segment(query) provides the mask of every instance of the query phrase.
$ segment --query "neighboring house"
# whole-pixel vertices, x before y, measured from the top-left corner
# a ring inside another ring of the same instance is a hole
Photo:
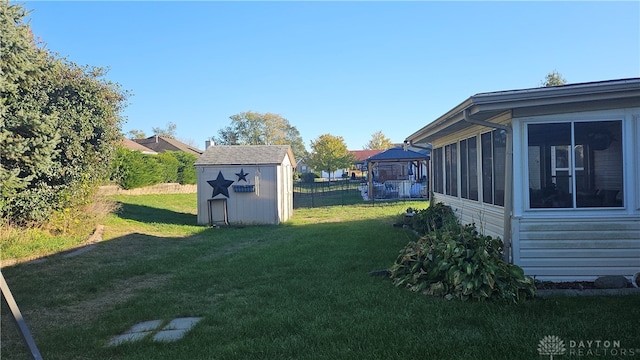
[[[298,160],[296,166],[296,172],[300,174],[308,173],[312,173],[313,171],[313,169],[308,166],[306,162],[306,157],[303,158]]]
[[[250,224],[278,224],[289,219],[293,212],[293,171],[296,163],[291,148],[287,145],[235,145],[233,146],[211,146],[200,156],[196,163],[198,193],[197,198],[197,222],[201,225],[223,223]]]
[[[377,154],[384,150],[372,149],[368,149],[366,150],[353,150],[349,151],[353,156],[356,161],[355,166],[355,172],[356,177],[366,177],[368,174],[367,160],[368,158]]]
[[[157,154],[157,152],[142,145],[132,140],[126,138],[122,138],[121,143],[120,145],[130,150],[137,151],[139,151],[144,154],[155,155]]]
[[[451,206],[463,223],[475,223],[482,233],[504,239],[506,258],[524,269],[525,273],[538,279],[558,281],[591,280],[603,275],[623,275],[629,278],[640,269],[640,135],[640,78],[634,78],[539,88],[483,93],[474,95],[407,138],[407,144],[433,145],[431,161],[432,171],[431,182],[435,199]]]
[[[183,143],[175,139],[171,138],[155,135],[144,139],[132,139],[137,143],[155,151],[159,153],[167,151],[181,151],[199,156],[204,152],[201,150]]]

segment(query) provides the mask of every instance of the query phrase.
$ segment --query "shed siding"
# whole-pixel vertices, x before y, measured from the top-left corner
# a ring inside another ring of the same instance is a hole
[[[207,206],[212,194],[212,187],[206,182],[217,177],[219,171],[221,171],[225,179],[235,181],[228,189],[230,195],[227,199],[228,219],[230,223],[255,224],[277,224],[278,215],[277,210],[277,173],[276,166],[229,166],[198,166],[198,173],[198,224],[205,225],[209,223]],[[213,220],[222,220],[222,202],[213,202],[212,207]],[[233,185],[255,185],[255,193],[242,193],[234,192]],[[248,174],[247,181],[236,181],[238,177],[234,174],[239,173],[242,169]],[[223,199],[225,195],[218,195],[215,199]]]
[[[605,218],[599,219],[564,219],[555,217],[543,219],[516,219],[519,236],[518,247],[514,249],[514,263],[522,267],[527,275],[534,276],[538,279],[558,281],[581,280],[589,281],[603,275],[623,275],[629,277],[640,270],[640,242],[638,238],[640,231],[640,221],[633,217],[615,220]]]

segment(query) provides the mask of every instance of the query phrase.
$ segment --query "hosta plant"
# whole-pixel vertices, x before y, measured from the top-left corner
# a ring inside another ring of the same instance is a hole
[[[447,299],[476,300],[505,300],[517,303],[534,295],[535,291],[534,280],[524,274],[522,268],[502,261],[502,243],[501,239],[480,235],[473,224],[455,227],[450,227],[428,233],[415,242],[411,242],[402,250],[395,263],[390,269],[390,275],[395,285],[404,287],[427,295],[443,297]]]

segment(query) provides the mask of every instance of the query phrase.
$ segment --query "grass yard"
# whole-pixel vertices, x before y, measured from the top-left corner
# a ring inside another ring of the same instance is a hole
[[[550,359],[538,353],[538,345],[545,336],[556,335],[565,341],[567,353],[557,359],[571,358],[570,341],[611,340],[640,355],[638,296],[592,297],[559,297],[533,300],[520,305],[458,302],[422,296],[393,286],[388,278],[369,276],[369,271],[388,268],[413,234],[391,225],[407,207],[427,206],[427,202],[362,204],[295,209],[294,218],[284,225],[210,228],[196,226],[196,194],[115,197],[122,205],[120,212],[107,218],[104,242],[76,257],[52,256],[43,262],[27,263],[1,269],[45,359],[376,359]],[[204,318],[179,342],[157,343],[147,339],[114,347],[106,346],[110,338],[143,321],[195,316]],[[29,359],[4,302],[2,306],[1,359]],[[581,356],[574,359],[617,358],[612,356]]]

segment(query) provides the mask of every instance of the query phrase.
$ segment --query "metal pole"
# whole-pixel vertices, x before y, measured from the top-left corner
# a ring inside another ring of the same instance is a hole
[[[0,287],[3,298],[11,310],[15,322],[25,343],[29,349],[31,355],[34,360],[41,360],[43,359],[27,326],[16,303],[1,271],[0,272]]]

